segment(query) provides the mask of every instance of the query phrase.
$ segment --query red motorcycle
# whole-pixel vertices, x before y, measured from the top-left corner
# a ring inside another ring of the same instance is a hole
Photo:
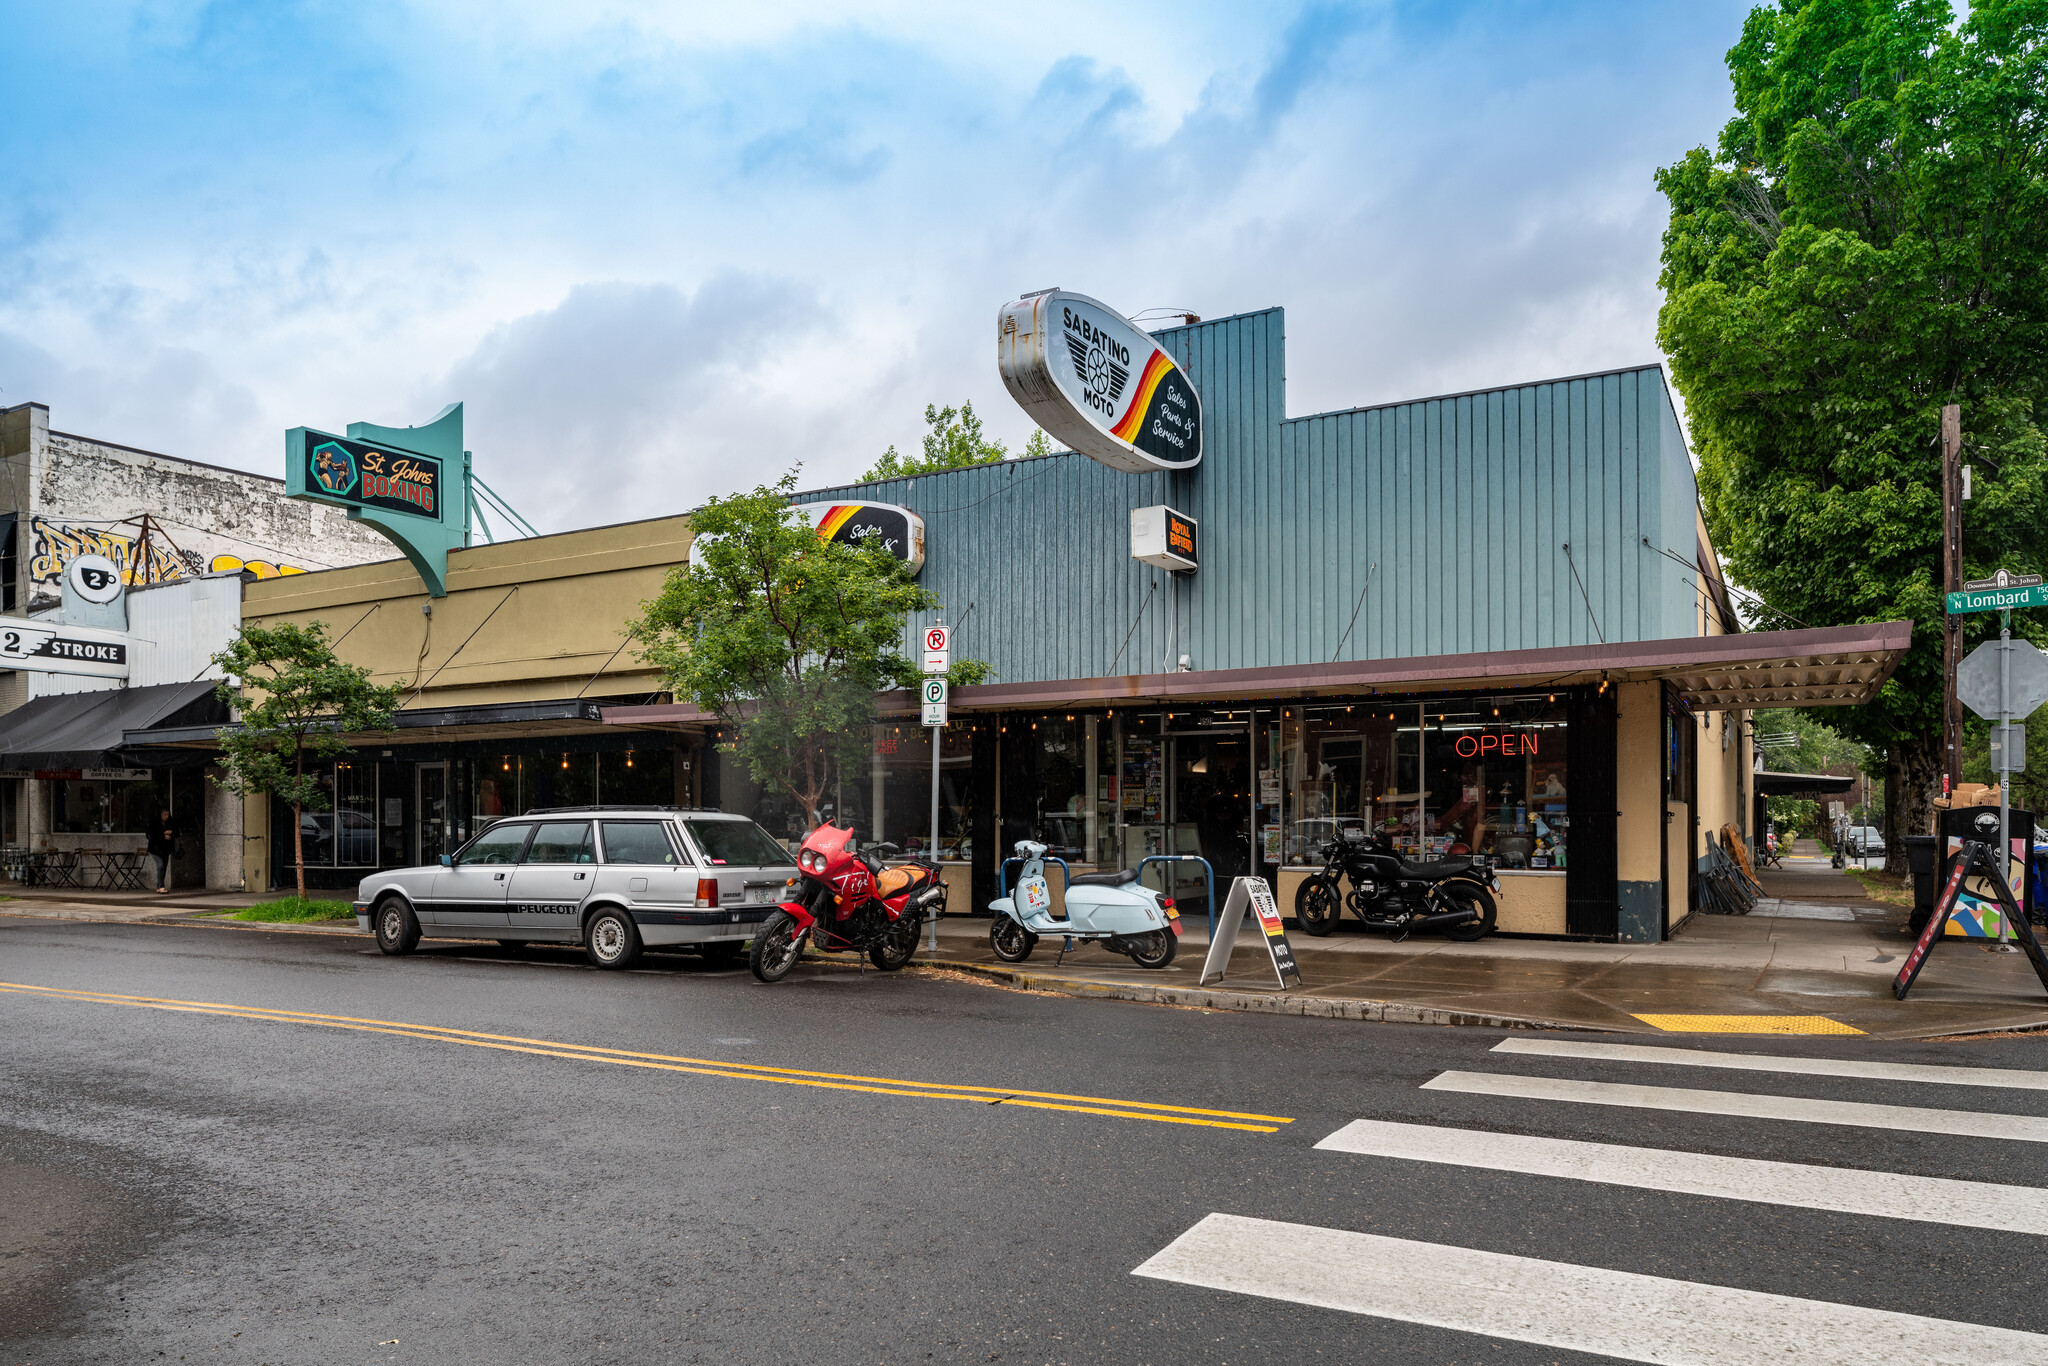
[[[760,982],[773,983],[786,975],[800,958],[807,942],[826,952],[865,952],[876,967],[887,972],[902,968],[915,953],[924,921],[943,912],[947,892],[938,866],[925,861],[885,869],[883,859],[900,854],[896,846],[884,843],[857,852],[849,848],[854,833],[850,822],[822,824],[808,835],[796,856],[800,875],[797,899],[785,902],[762,924],[752,942],[749,967]]]

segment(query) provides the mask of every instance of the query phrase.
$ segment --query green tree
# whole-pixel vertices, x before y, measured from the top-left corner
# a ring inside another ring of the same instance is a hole
[[[365,669],[339,661],[327,640],[325,624],[315,621],[304,626],[286,623],[273,627],[242,625],[235,640],[211,659],[226,675],[215,691],[224,703],[239,710],[240,724],[220,731],[222,776],[215,782],[236,795],[262,794],[291,805],[297,894],[306,895],[301,817],[304,810],[326,810],[330,804],[317,772],[307,773],[307,760],[324,760],[348,752],[345,734],[391,730],[402,691],[401,686],[376,687]]]
[[[923,456],[901,457],[893,443],[875,465],[856,481],[864,483],[912,476],[994,462],[1009,458],[1004,442],[984,435],[982,419],[975,413],[970,401],[957,410],[927,405],[924,418],[930,430],[922,437]],[[1035,428],[1022,451],[1022,458],[1051,454],[1053,449],[1044,431]]]
[[[642,659],[658,668],[674,693],[717,717],[726,736],[722,748],[742,759],[755,782],[792,797],[812,824],[837,773],[866,759],[878,690],[916,685],[920,666],[901,651],[907,614],[937,609],[938,598],[916,584],[907,566],[878,546],[853,546],[822,539],[787,514],[796,479],[793,470],[776,485],[713,500],[691,515],[702,563],[678,565],[630,629]],[[980,661],[957,660],[948,679],[957,686],[987,680],[991,671]]]
[[[1939,409],[1961,403],[1979,494],[1966,508],[1966,572],[2036,567],[2048,497],[2048,449],[2035,418],[2048,378],[2048,86],[2048,0],[1980,0],[1960,23],[1947,0],[1786,0],[1751,12],[1728,60],[1737,110],[1714,153],[1698,148],[1656,177],[1673,210],[1663,244],[1659,330],[1698,450],[1705,516],[1734,577],[1771,601],[1761,624],[1837,624],[1906,618],[1917,622],[1909,655],[1869,707],[1831,710],[1828,724],[1884,753],[1890,871],[1905,869],[1901,836],[1925,827],[1940,768],[1942,587]],[[1966,649],[1990,623],[1968,621]]]

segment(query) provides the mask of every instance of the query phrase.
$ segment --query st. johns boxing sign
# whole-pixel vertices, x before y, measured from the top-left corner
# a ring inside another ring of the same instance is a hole
[[[1045,431],[1077,452],[1126,472],[1192,469],[1203,455],[1200,396],[1175,361],[1140,328],[1094,298],[1056,289],[1028,295],[1003,306],[998,319],[999,368],[1008,392]]]

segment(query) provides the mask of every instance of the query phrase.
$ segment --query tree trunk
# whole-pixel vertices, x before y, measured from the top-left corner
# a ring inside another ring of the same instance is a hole
[[[306,885],[303,858],[303,836],[301,804],[296,800],[292,805],[294,854],[297,894],[301,902],[306,898]],[[299,751],[295,756],[295,770],[302,784],[303,776],[303,752]]]
[[[1904,878],[1910,875],[1910,867],[1903,843],[1904,836],[1930,833],[1933,809],[1940,771],[1941,741],[1938,735],[1905,737],[1895,741],[1887,751],[1886,782],[1886,873]]]

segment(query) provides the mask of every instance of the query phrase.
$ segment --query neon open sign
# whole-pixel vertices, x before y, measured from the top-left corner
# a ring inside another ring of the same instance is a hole
[[[1515,756],[1538,754],[1538,731],[1512,731],[1503,734],[1487,733],[1459,735],[1453,743],[1454,753],[1463,758],[1482,757],[1488,755]]]

